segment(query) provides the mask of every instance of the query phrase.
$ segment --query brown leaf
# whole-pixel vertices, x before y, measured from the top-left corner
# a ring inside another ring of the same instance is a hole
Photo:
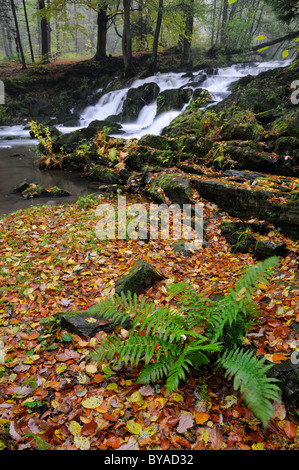
[[[217,426],[216,424],[211,430],[209,435],[209,439],[211,443],[213,451],[214,450],[219,450],[221,447],[223,443],[222,435],[220,431]]]
[[[78,359],[80,358],[80,354],[78,352],[68,349],[67,349],[56,353],[55,357],[56,359],[57,360],[63,362],[72,359]]]
[[[139,390],[140,394],[143,396],[149,396],[153,395],[155,391],[153,387],[146,385],[147,386],[142,386]]]
[[[82,435],[87,437],[95,434],[96,431],[98,427],[97,423],[95,421],[91,421],[91,422],[85,424],[82,429],[81,433]]]

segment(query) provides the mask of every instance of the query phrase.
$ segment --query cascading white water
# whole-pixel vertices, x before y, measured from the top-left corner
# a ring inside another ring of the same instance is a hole
[[[242,77],[249,75],[255,76],[264,71],[289,65],[291,61],[283,60],[285,61],[274,61],[250,64],[236,64],[232,66],[218,69],[215,74],[206,75],[204,69],[193,73],[193,76],[186,76],[185,72],[177,73],[157,73],[156,75],[142,79],[135,79],[130,86],[120,90],[112,91],[103,94],[98,103],[92,106],[88,106],[82,113],[79,126],[75,127],[56,126],[61,132],[66,133],[83,127],[87,127],[92,120],[105,120],[107,117],[121,113],[125,99],[130,88],[136,88],[147,83],[155,82],[162,91],[169,89],[186,88],[194,89],[198,87],[208,90],[211,93],[214,104],[226,98],[230,93],[230,86],[237,80]],[[126,123],[122,125],[123,134],[119,134],[119,137],[128,138],[134,137],[139,138],[146,134],[152,134],[159,135],[164,127],[170,124],[171,121],[185,109],[188,103],[179,110],[172,110],[156,116],[157,103],[156,101],[151,104],[144,106],[135,122]],[[25,130],[23,126],[0,127],[0,146],[13,146],[14,140],[2,140],[9,136],[15,136],[18,140],[26,137],[32,145],[33,141],[28,139],[29,135],[29,131]]]
[[[218,69],[215,74],[207,75],[203,81],[201,77],[205,74],[203,70],[198,71],[190,77],[183,73],[159,73],[153,76],[142,79],[137,79],[131,84],[130,88],[136,88],[145,84],[155,82],[159,87],[161,92],[167,89],[186,88],[194,89],[198,87],[208,90],[212,96],[213,104],[221,101],[227,97],[230,93],[230,86],[237,80],[242,77],[249,75],[255,76],[264,71],[275,68],[289,65],[292,61],[273,61],[253,64],[238,64],[228,67]],[[120,136],[126,138],[139,138],[147,134],[152,134],[159,135],[164,127],[166,126],[187,107],[188,103],[179,110],[172,110],[156,116],[157,104],[155,100],[152,104],[144,106],[135,122],[122,124],[122,134],[114,134],[114,136]],[[81,124],[83,127],[89,124],[94,119],[104,119],[108,117],[107,112],[111,114],[117,114],[121,112],[129,88],[114,92],[110,92],[103,96],[95,106],[89,107],[81,114]]]

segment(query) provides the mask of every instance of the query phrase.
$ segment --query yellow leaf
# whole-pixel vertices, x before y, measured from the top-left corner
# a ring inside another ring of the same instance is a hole
[[[289,53],[289,52],[287,49],[283,51],[282,55],[284,58],[288,57]]]
[[[266,291],[268,287],[267,286],[265,283],[258,283],[258,287],[262,290],[265,290]]]
[[[142,428],[141,424],[138,423],[133,420],[128,420],[126,424],[126,428],[129,429],[127,430],[133,434],[138,435],[142,434]]]
[[[252,446],[252,450],[264,450],[264,448],[263,444],[259,442],[260,443],[254,443]]]
[[[80,433],[81,431],[81,425],[75,421],[71,421],[69,425],[69,429],[70,433],[74,435]]]
[[[106,390],[116,390],[118,387],[119,386],[115,383],[110,383],[106,388]]]
[[[56,371],[57,374],[62,374],[67,368],[67,366],[65,365],[59,365],[61,366],[57,366]]]
[[[143,404],[144,399],[140,392],[138,391],[134,392],[130,397],[130,400],[135,403],[138,403],[139,405]]]
[[[264,35],[260,35],[256,37],[255,36],[254,40],[260,40],[265,39],[268,37]]]
[[[94,409],[100,406],[103,401],[103,397],[101,396],[92,396],[82,401],[82,406],[85,408],[90,409]]]
[[[182,402],[184,401],[183,396],[178,393],[173,393],[172,396],[173,400],[177,402]]]
[[[75,434],[74,438],[74,442],[75,446],[81,450],[89,450],[90,448],[90,442],[88,438],[80,435],[81,434]]]

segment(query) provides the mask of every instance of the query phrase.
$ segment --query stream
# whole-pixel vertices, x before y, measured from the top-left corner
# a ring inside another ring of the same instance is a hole
[[[35,161],[37,141],[30,138],[29,131],[23,126],[0,127],[0,215],[8,213],[37,204],[57,204],[74,202],[81,196],[97,192],[98,184],[87,181],[79,174],[57,170],[40,170]],[[75,127],[56,126],[61,132],[66,133],[73,131],[81,127],[87,127],[92,120],[104,120],[109,116],[119,114],[127,95],[129,88],[136,88],[146,83],[154,82],[160,87],[160,91],[184,87],[194,89],[199,87],[208,90],[212,96],[213,101],[209,106],[220,102],[230,94],[230,86],[240,78],[249,75],[255,76],[264,71],[275,68],[289,65],[291,61],[284,60],[259,63],[239,64],[211,71],[200,70],[191,74],[182,73],[159,73],[147,78],[134,80],[129,87],[103,94],[95,105],[87,107],[81,114],[79,125]],[[157,101],[143,107],[135,122],[126,123],[122,125],[122,134],[112,136],[126,138],[139,138],[147,134],[159,135],[166,126],[187,107],[188,103],[179,110],[171,110],[156,117]],[[40,184],[45,187],[57,186],[70,192],[71,196],[52,199],[47,198],[29,199],[25,200],[21,194],[12,194],[13,188],[22,181],[33,182]]]

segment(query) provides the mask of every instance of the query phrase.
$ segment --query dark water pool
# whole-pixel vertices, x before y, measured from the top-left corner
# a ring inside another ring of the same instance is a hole
[[[90,182],[83,178],[79,173],[56,170],[40,170],[36,162],[36,154],[34,145],[23,144],[18,142],[7,142],[7,146],[0,146],[0,215],[7,214],[23,208],[27,208],[33,205],[48,203],[50,200],[57,204],[76,202],[79,197],[98,192],[98,184]],[[23,181],[30,183],[37,183],[45,187],[50,187],[57,186],[68,191],[71,195],[67,197],[52,198],[46,197],[25,200],[21,194],[13,194],[12,191],[15,186]]]

